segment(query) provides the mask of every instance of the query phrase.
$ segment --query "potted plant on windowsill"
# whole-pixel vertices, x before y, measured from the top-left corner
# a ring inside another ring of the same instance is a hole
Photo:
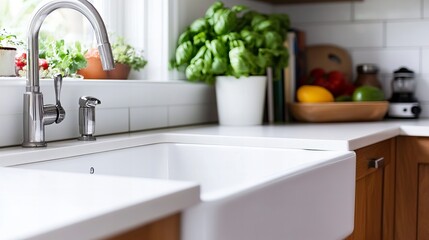
[[[221,125],[257,125],[262,123],[266,83],[266,70],[268,66],[283,69],[288,63],[288,52],[283,43],[289,26],[289,19],[287,15],[281,14],[274,14],[268,15],[249,10],[243,6],[235,6],[228,8],[221,2],[215,2],[207,11],[204,17],[196,20],[181,34],[178,40],[174,59],[170,63],[171,67],[185,72],[188,81],[203,82],[216,85],[216,91],[219,121]]]
[[[56,40],[51,37],[47,37],[40,42],[39,61],[39,76],[42,78],[51,78],[54,74],[61,73],[65,77],[76,77],[76,73],[78,69],[85,67],[87,63],[80,43],[76,42],[72,44],[68,44],[63,40]],[[27,70],[27,57],[25,52],[24,52],[17,55],[15,59],[16,68],[19,76],[25,77]]]
[[[0,76],[3,77],[7,77],[16,76],[15,61],[15,57],[17,50],[17,46],[23,45],[23,42],[17,39],[16,35],[11,34],[9,33],[4,29],[0,31]]]
[[[128,79],[129,74],[131,70],[139,71],[144,68],[147,63],[143,56],[143,51],[138,51],[133,47],[130,44],[126,43],[123,37],[118,37],[112,45],[112,51],[115,63],[115,69],[110,71],[105,71],[102,69],[100,57],[97,49],[95,48],[89,49],[85,55],[88,63],[86,68],[80,69],[77,73],[81,75],[86,79]]]

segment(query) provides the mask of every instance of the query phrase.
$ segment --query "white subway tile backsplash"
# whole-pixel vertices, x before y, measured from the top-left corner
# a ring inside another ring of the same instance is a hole
[[[380,73],[392,73],[396,70],[402,66],[409,68],[416,72],[420,72],[420,52],[418,48],[379,48],[373,49],[353,49],[351,52],[353,63],[355,67],[359,64],[366,63],[373,63],[377,65],[380,69]]]
[[[416,78],[416,97],[417,97],[419,101],[426,102],[429,104],[429,93],[428,95],[429,87],[429,73],[426,73],[422,74],[418,74]],[[428,112],[426,114],[429,118],[429,112]]]
[[[135,86],[135,87],[128,89],[129,102],[129,106],[132,107],[150,106],[159,105],[168,105],[169,101],[168,97],[171,90],[170,91],[171,86],[167,83],[163,84],[155,84],[147,83],[147,86],[143,88]],[[161,91],[165,92],[166,94],[161,96],[157,94]]]
[[[293,27],[295,23],[318,22],[348,21],[352,20],[352,8],[351,3],[323,3],[321,4],[310,4],[312,5],[304,4],[295,4],[283,5],[274,7],[274,12],[279,13],[285,13],[289,15],[291,22]]]
[[[298,27],[306,32],[308,45],[319,44],[335,44],[346,48],[361,47],[381,47],[383,44],[383,23],[379,22],[355,22],[357,23],[349,22],[351,23],[311,24],[307,24],[297,25]]]
[[[169,117],[169,126],[184,125],[206,122],[212,122],[217,119],[216,114],[217,110],[215,104],[201,104],[199,105],[184,105],[170,106],[168,115]]]
[[[168,103],[177,105],[194,104],[203,104],[212,103],[215,98],[215,91],[214,87],[206,84],[200,83],[194,83],[187,86],[183,84],[172,84],[169,89],[170,93],[168,96]]]
[[[66,110],[66,116],[63,121],[59,124],[53,124],[45,126],[45,136],[47,141],[51,141],[64,139],[71,138],[76,138],[79,136],[78,113],[78,109],[74,110]]]
[[[429,102],[420,102],[421,110],[420,118],[429,118]]]
[[[150,84],[152,83],[145,84],[145,87],[136,87],[129,91],[129,98],[130,100],[129,105],[138,107],[145,106],[151,106],[175,104],[193,104],[206,103],[214,101],[214,87],[206,84],[200,83],[189,83],[177,81],[178,82],[167,82],[163,84]],[[162,96],[158,95],[160,91],[166,93]]]
[[[1,114],[22,114],[22,104],[23,94],[25,91],[25,87],[23,79],[22,81],[21,79],[22,85],[14,86],[4,86],[0,87],[0,94],[1,98],[0,105]],[[1,80],[0,79],[0,84],[4,84],[5,81]],[[13,102],[18,102],[22,103],[18,105],[17,104],[13,104]]]
[[[9,146],[19,144],[21,144],[23,139],[23,127],[22,120],[23,122],[23,117],[22,112],[21,114],[1,115],[0,116],[0,123],[3,128],[0,135],[0,146]]]
[[[111,109],[106,108],[102,109],[96,109],[96,116],[95,135],[100,135],[112,133],[127,132],[129,131],[128,122],[129,121],[128,114],[128,108],[115,108]],[[79,135],[79,131],[78,110],[71,111],[67,111],[65,120],[59,124],[54,124],[46,126],[45,129],[46,139],[50,141],[71,138],[77,138]]]
[[[149,107],[136,107],[130,108],[130,131],[144,130],[146,129],[166,127],[168,126],[168,108],[165,106],[151,106],[153,107],[147,106]]]
[[[429,46],[429,20],[420,20],[416,21],[396,22],[386,22],[386,47],[395,47],[399,46],[403,47],[416,46],[416,47],[423,46]]]
[[[95,135],[100,135],[113,133],[128,132],[129,130],[129,111],[128,107],[124,107],[126,108],[98,109],[96,111],[96,122]]]
[[[422,1],[423,5],[422,9],[423,13],[423,18],[429,18],[429,0],[424,0]]]
[[[422,0],[365,0],[365,1],[354,2],[354,20],[364,20],[397,19],[404,19],[421,18],[421,6]]]
[[[95,80],[69,79],[65,78],[63,82],[63,86],[61,94],[61,99],[63,107],[67,110],[74,110],[78,108],[78,101],[81,96],[92,96],[101,100],[102,104],[96,107],[99,108],[110,108],[121,107],[127,105],[129,101],[130,89],[134,89],[133,85],[134,81],[100,80]],[[44,79],[40,81],[45,103],[54,103],[55,98],[53,81],[51,80]]]
[[[423,48],[422,51],[421,69],[421,73],[425,74],[429,74],[429,48]]]
[[[46,126],[46,141],[74,138],[78,137],[78,100],[80,96],[87,95],[99,98],[103,104],[96,106],[96,135],[100,135],[171,126],[200,123],[204,123],[216,120],[214,87],[204,84],[194,84],[182,81],[170,82],[151,82],[135,80],[121,81],[95,81],[65,79],[61,96],[63,105],[66,111],[66,118],[62,123]],[[22,143],[22,101],[25,88],[25,80],[13,78],[0,78],[0,93],[4,100],[0,102],[0,123],[6,126],[0,135],[0,146],[18,145]],[[44,97],[45,103],[54,103],[53,80],[42,80],[40,84]],[[170,123],[168,116],[172,112],[174,117]]]

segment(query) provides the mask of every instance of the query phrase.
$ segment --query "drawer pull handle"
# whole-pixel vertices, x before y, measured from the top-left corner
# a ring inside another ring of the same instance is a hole
[[[384,165],[384,157],[380,157],[380,158],[370,160],[368,164],[368,168],[376,168],[374,169],[382,168]]]

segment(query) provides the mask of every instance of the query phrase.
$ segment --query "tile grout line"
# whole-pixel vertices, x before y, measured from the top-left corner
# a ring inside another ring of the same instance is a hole
[[[382,25],[383,23],[382,27],[383,25],[382,36],[382,47],[386,49],[387,47],[387,20],[383,20]]]
[[[128,107],[128,132],[131,132],[131,107]]]
[[[167,125],[168,127],[171,125],[170,116],[170,112],[171,106],[169,103],[167,106]]]
[[[419,47],[419,69],[420,67],[419,72],[420,76],[423,72],[423,47]]]

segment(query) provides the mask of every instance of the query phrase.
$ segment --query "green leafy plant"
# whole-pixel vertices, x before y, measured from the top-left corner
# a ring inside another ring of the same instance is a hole
[[[66,45],[64,40],[59,40],[47,39],[42,42],[40,47],[39,58],[48,60],[49,66],[49,70],[52,74],[59,73],[63,74],[63,76],[73,76],[80,69],[86,67],[87,62],[84,56],[84,52],[79,42],[75,42],[74,44]]]
[[[143,51],[138,51],[133,47],[127,43],[125,41],[123,37],[118,37],[115,42],[111,45],[112,47],[112,51],[114,59],[116,63],[124,64],[128,65],[132,69],[136,71],[138,71],[143,68],[144,68],[147,63],[143,56]]]
[[[222,2],[215,2],[206,12],[205,16],[194,21],[178,38],[175,56],[170,62],[170,67],[178,69],[185,72],[187,79],[191,81],[201,81],[209,83],[213,83],[216,75],[228,75],[236,77],[254,75],[264,75],[267,67],[285,68],[288,63],[288,51],[284,44],[289,24],[289,19],[287,15],[283,14],[274,14],[268,15],[249,10],[244,6],[234,6],[231,8],[226,8]]]
[[[23,45],[23,41],[19,40],[16,35],[8,33],[5,29],[1,29],[3,30],[0,30],[0,47],[15,47]]]

